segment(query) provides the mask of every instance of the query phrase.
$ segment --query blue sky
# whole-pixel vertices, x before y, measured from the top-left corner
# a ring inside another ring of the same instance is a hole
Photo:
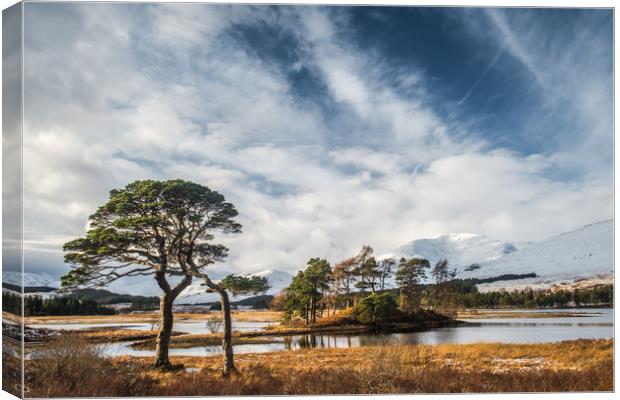
[[[220,239],[232,249],[228,263],[215,268],[249,272],[269,267],[295,271],[310,257],[322,256],[333,262],[355,253],[364,244],[373,245],[380,254],[412,240],[448,232],[475,232],[506,241],[539,240],[579,226],[612,217],[613,103],[612,14],[611,10],[360,7],[92,4],[27,3],[25,14],[25,236],[33,270],[63,271],[60,248],[63,242],[84,233],[87,216],[106,200],[108,191],[140,178],[186,178],[220,191],[238,207],[244,233]]]

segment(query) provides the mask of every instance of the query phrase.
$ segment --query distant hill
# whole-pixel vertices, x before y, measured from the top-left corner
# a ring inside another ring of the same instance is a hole
[[[155,296],[148,296],[121,294],[115,293],[107,290],[101,289],[88,288],[68,293],[60,293],[57,288],[43,287],[24,287],[24,294],[27,296],[39,296],[45,298],[50,298],[64,296],[76,296],[84,300],[92,300],[102,305],[108,305],[124,303],[140,303],[159,304],[159,297]],[[3,283],[3,289],[18,293],[22,292],[20,287],[7,283]]]
[[[93,300],[100,304],[106,305],[124,303],[154,303],[159,304],[160,299],[156,296],[145,296],[137,295],[119,294],[103,289],[85,288],[74,293],[82,299],[88,299]]]
[[[270,304],[274,297],[273,295],[261,295],[252,297],[239,301],[235,302],[234,304],[240,306],[250,306],[254,307],[257,306],[261,306],[265,307]]]

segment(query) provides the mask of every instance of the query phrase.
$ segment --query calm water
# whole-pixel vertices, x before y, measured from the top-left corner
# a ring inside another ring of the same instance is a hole
[[[341,348],[365,346],[381,343],[428,344],[453,343],[495,342],[518,343],[534,343],[581,339],[613,338],[613,309],[582,309],[580,310],[561,310],[557,312],[576,312],[580,317],[534,318],[469,319],[470,324],[456,327],[448,327],[416,332],[384,334],[376,335],[371,334],[353,335],[301,335],[275,338],[276,343],[239,345],[234,346],[236,354],[294,350],[305,348]],[[110,355],[152,356],[155,352],[148,350],[135,350],[130,347],[130,343],[115,343],[103,345],[105,352]],[[200,356],[221,354],[220,346],[204,346],[184,349],[171,349],[169,354],[181,356]]]

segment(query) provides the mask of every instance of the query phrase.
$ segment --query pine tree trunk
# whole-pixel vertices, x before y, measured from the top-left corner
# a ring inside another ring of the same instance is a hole
[[[156,348],[156,356],[155,367],[167,369],[171,366],[169,359],[169,345],[173,324],[173,318],[172,308],[173,300],[170,295],[170,293],[164,293],[161,297],[160,301],[161,323],[160,329],[157,337]]]
[[[173,303],[176,298],[191,282],[192,278],[187,274],[178,285],[171,289],[165,277],[165,273],[160,271],[156,274],[155,278],[163,293],[160,300],[161,324],[156,343],[155,368],[169,369],[171,366],[169,359],[169,346],[173,325],[174,316],[172,311]]]
[[[232,327],[231,308],[229,298],[227,292],[222,289],[217,289],[218,293],[220,294],[222,309],[224,316],[224,327],[222,348],[225,359],[224,360],[224,367],[222,372],[223,376],[228,376],[236,370],[234,364],[234,356],[232,340]]]
[[[224,319],[224,330],[223,335],[222,348],[224,355],[224,367],[222,373],[223,376],[228,376],[236,370],[234,364],[234,354],[232,342],[232,325],[231,308],[228,294],[225,289],[216,284],[209,279],[208,275],[204,274],[202,276],[208,288],[219,293]]]

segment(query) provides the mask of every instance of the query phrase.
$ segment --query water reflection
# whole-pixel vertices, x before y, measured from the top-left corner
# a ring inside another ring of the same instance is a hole
[[[347,335],[317,334],[307,334],[303,335],[287,336],[282,338],[285,350],[294,350],[310,348],[348,348],[368,345],[369,341],[372,336]],[[380,336],[375,336],[376,338],[380,338]]]

